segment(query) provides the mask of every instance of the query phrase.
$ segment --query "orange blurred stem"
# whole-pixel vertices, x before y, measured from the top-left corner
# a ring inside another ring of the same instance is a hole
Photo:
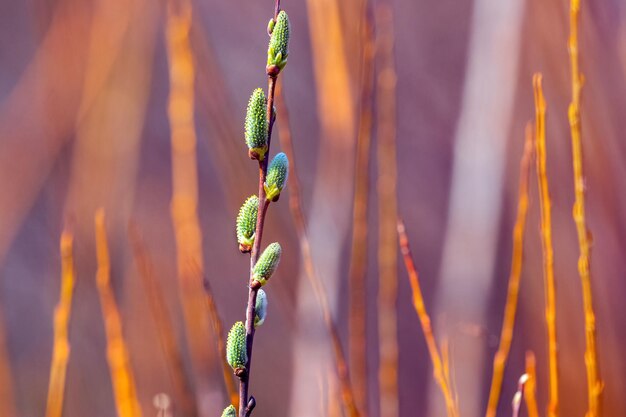
[[[538,409],[536,399],[536,374],[535,355],[531,350],[526,353],[526,374],[528,375],[528,379],[524,387],[524,395],[525,401],[527,408],[528,417],[539,417]]]
[[[61,264],[61,281],[60,298],[54,312],[54,341],[46,411],[46,417],[61,417],[63,408],[66,375],[70,352],[70,347],[68,337],[68,331],[71,314],[72,301],[75,282],[75,273],[73,257],[73,233],[66,228],[61,235],[60,242]]]
[[[367,328],[366,316],[367,306],[367,289],[366,280],[368,237],[367,215],[368,217],[369,175],[373,104],[373,75],[374,41],[373,24],[369,2],[364,2],[364,18],[361,29],[361,40],[362,44],[359,115],[355,170],[354,174],[355,184],[353,203],[353,226],[349,272],[349,352],[351,373],[353,377],[355,401],[363,417],[368,415]],[[283,136],[281,132],[281,141]]]
[[[571,65],[572,89],[572,101],[569,107],[569,119],[572,143],[572,155],[575,192],[575,202],[573,206],[573,218],[576,225],[580,255],[578,261],[578,269],[581,280],[583,301],[586,350],[584,356],[587,375],[588,409],[585,417],[599,417],[601,413],[601,396],[603,388],[598,362],[597,344],[590,267],[590,251],[589,232],[586,221],[585,198],[585,182],[583,170],[583,160],[581,135],[580,100],[584,78],[579,69],[579,61],[578,28],[580,8],[580,0],[570,0],[570,35],[568,41],[568,47]]]
[[[522,267],[524,233],[528,208],[528,186],[533,145],[532,126],[528,123],[526,129],[524,149],[520,164],[520,169],[517,216],[513,232],[513,240],[512,259],[504,317],[502,326],[499,346],[493,361],[493,371],[486,417],[495,417],[500,396],[504,372],[512,341],[516,315]]]
[[[546,165],[546,136],[545,132],[546,106],[542,88],[542,76],[539,72],[533,75],[533,81],[536,116],[535,126],[536,130],[536,162],[540,201],[541,215],[541,231],[544,274],[545,296],[545,317],[547,326],[548,342],[549,374],[549,394],[548,417],[557,417],[559,413],[559,385],[558,354],[556,320],[556,289],[555,285],[551,217],[551,204],[549,192]]]
[[[419,319],[433,366],[433,375],[443,394],[446,406],[448,417],[458,417],[459,413],[457,409],[456,402],[453,396],[449,376],[449,370],[444,369],[444,365],[432,331],[431,321],[426,309],[423,296],[420,285],[418,273],[415,267],[409,243],[404,224],[401,219],[398,219],[397,226],[397,230],[400,248],[408,274],[412,292],[413,305]]]
[[[129,228],[129,235],[134,257],[156,327],[161,347],[166,358],[169,374],[174,388],[175,396],[182,411],[187,415],[193,417],[198,416],[195,396],[190,379],[185,371],[182,352],[178,344],[171,316],[168,310],[162,289],[157,279],[154,275],[154,270],[151,258],[146,249],[136,225],[131,224]]]
[[[98,266],[96,279],[105,327],[107,343],[107,359],[110,371],[115,401],[119,417],[141,417],[142,413],[136,392],[134,376],[131,366],[129,353],[123,336],[121,316],[110,283],[110,260],[105,223],[105,214],[103,209],[99,209],[95,215],[95,231],[97,260]]]
[[[277,97],[277,115],[280,122],[278,126],[281,146],[290,161],[289,188],[289,197],[290,209],[300,244],[302,258],[307,278],[312,286],[323,316],[324,323],[331,339],[343,405],[347,416],[352,417],[357,417],[361,415],[356,404],[350,378],[349,370],[336,323],[332,316],[328,301],[328,297],[323,284],[316,272],[314,267],[305,219],[301,204],[300,189],[296,166],[288,112],[281,89],[279,87]]]

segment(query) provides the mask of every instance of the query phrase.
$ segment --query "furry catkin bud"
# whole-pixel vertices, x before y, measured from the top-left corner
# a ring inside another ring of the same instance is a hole
[[[250,97],[247,109],[245,121],[245,140],[249,150],[248,151],[250,158],[262,161],[267,151],[268,124],[266,112],[267,103],[264,91],[260,88],[256,88]]]
[[[288,47],[290,32],[290,25],[288,17],[284,11],[280,11],[273,27],[268,26],[268,31],[272,30],[268,48],[267,73],[272,76],[276,76],[283,69],[287,62],[288,52],[289,54]]]
[[[236,373],[240,370],[245,369],[247,361],[246,336],[246,330],[242,321],[237,321],[233,326],[229,332],[227,339],[226,350],[226,358],[228,363]]]
[[[268,167],[266,179],[264,186],[267,201],[277,201],[287,181],[289,168],[289,162],[287,156],[281,152],[274,157]]]
[[[236,233],[240,251],[244,253],[250,252],[254,243],[259,201],[257,196],[253,195],[247,199],[241,207],[236,222]]]
[[[268,307],[267,295],[263,289],[259,289],[257,294],[255,308],[255,317],[254,324],[255,328],[263,324],[265,320],[267,313],[267,305]]]
[[[253,269],[253,280],[257,281],[262,285],[264,285],[274,272],[280,260],[282,250],[280,244],[275,242],[270,244],[264,251],[259,258]]]
[[[232,405],[227,406],[222,413],[221,417],[237,417],[237,415],[235,407]]]

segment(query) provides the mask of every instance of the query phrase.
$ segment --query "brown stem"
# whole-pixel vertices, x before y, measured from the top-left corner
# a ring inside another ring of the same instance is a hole
[[[252,357],[252,352],[255,330],[254,326],[255,308],[257,294],[260,287],[257,282],[253,282],[253,269],[259,257],[266,214],[269,205],[269,201],[267,201],[264,187],[267,171],[272,132],[275,119],[273,110],[274,106],[274,99],[277,76],[268,74],[268,88],[267,117],[269,121],[267,145],[268,149],[263,160],[259,162],[259,200],[260,204],[255,233],[255,239],[250,258],[250,280],[248,300],[246,310],[246,344],[248,359],[244,373],[240,376],[239,397],[239,417],[246,417],[250,415],[254,407],[255,402],[249,403],[248,396]],[[277,0],[275,11],[279,9],[279,0]]]

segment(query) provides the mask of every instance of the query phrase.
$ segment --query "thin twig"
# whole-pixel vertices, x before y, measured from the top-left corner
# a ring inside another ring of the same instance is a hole
[[[458,417],[459,415],[452,393],[449,382],[449,378],[445,376],[449,374],[444,368],[443,363],[432,330],[431,321],[426,309],[423,296],[419,282],[419,276],[414,264],[409,243],[404,224],[401,219],[398,218],[397,229],[400,247],[401,251],[407,271],[412,291],[413,305],[419,319],[433,366],[433,375],[443,394],[446,405],[447,413],[447,417]]]
[[[61,417],[63,408],[66,375],[70,352],[68,333],[75,279],[75,273],[73,255],[73,234],[68,228],[61,233],[60,243],[61,263],[61,285],[59,302],[54,312],[54,341],[46,411],[46,417]]]
[[[267,111],[266,116],[269,122],[268,128],[267,149],[265,156],[262,161],[259,161],[259,189],[258,193],[259,203],[259,208],[255,233],[255,240],[251,251],[250,262],[250,279],[249,291],[246,312],[246,337],[247,361],[244,372],[239,376],[240,380],[239,389],[239,417],[246,417],[250,415],[255,405],[254,397],[248,397],[249,391],[249,383],[251,371],[252,353],[255,331],[254,323],[256,298],[259,288],[258,282],[254,282],[253,273],[254,266],[258,260],[260,253],[264,224],[269,204],[267,200],[264,185],[266,178],[270,152],[272,132],[275,119],[273,111],[274,107],[274,100],[277,76],[268,73]],[[274,20],[276,20],[280,9],[280,0],[275,1]]]
[[[545,123],[546,105],[542,89],[542,76],[539,72],[533,75],[534,94],[535,98],[536,118],[535,126],[536,130],[536,163],[539,188],[541,215],[541,230],[544,273],[545,295],[545,316],[547,325],[548,341],[549,373],[550,380],[548,413],[548,417],[557,417],[559,413],[559,387],[558,354],[556,323],[556,290],[555,285],[551,217],[551,204],[549,192],[546,165],[546,146]]]
[[[189,36],[193,13],[190,0],[167,0],[166,45],[169,68],[170,87],[168,113],[171,133],[172,183],[171,216],[175,234],[176,248],[177,273],[179,284],[179,297],[181,302],[185,326],[185,331],[194,371],[196,389],[199,396],[205,395],[207,390],[207,377],[212,367],[214,351],[207,349],[206,341],[211,339],[210,329],[205,309],[201,276],[196,269],[203,270],[202,235],[198,214],[198,179],[196,145],[197,141],[194,122],[195,67]]]
[[[374,67],[373,62],[375,50],[374,39],[373,20],[371,13],[370,2],[364,1],[364,18],[361,29],[362,54],[360,86],[359,122],[356,150],[356,157],[354,177],[355,185],[353,204],[353,220],[351,254],[348,278],[349,288],[349,352],[351,371],[354,382],[354,389],[355,401],[363,417],[368,416],[368,410],[367,333],[366,313],[367,309],[367,289],[366,280],[367,258],[367,240],[368,232],[367,221],[368,211],[370,150],[371,144],[373,104],[373,79]]]
[[[536,399],[536,374],[535,355],[531,350],[526,353],[526,373],[528,376],[528,380],[525,385],[524,390],[524,396],[527,408],[528,417],[539,417],[538,409]]]
[[[97,260],[98,266],[96,279],[105,327],[107,343],[107,360],[109,365],[116,406],[119,417],[142,417],[142,412],[137,396],[134,377],[131,366],[129,353],[123,335],[121,318],[110,282],[110,260],[105,222],[105,214],[103,209],[99,209],[95,215],[95,229]]]
[[[379,374],[380,409],[382,415],[391,416],[399,415],[398,385],[397,300],[397,287],[398,249],[396,237],[397,207],[397,168],[396,145],[396,74],[394,62],[394,28],[392,7],[389,1],[381,1],[377,3],[376,16],[376,64],[378,71],[376,80],[377,116],[377,147],[378,175],[377,179],[379,236],[378,241],[378,261],[379,281],[378,304]]]
[[[569,121],[571,130],[573,170],[575,189],[575,202],[573,208],[573,216],[576,226],[580,253],[578,263],[578,269],[581,280],[583,300],[586,348],[584,359],[587,373],[588,407],[586,417],[599,417],[601,413],[601,395],[603,388],[598,362],[598,355],[596,347],[596,333],[590,267],[591,258],[590,251],[589,232],[586,221],[585,198],[585,182],[583,170],[580,107],[581,92],[585,77],[580,73],[579,64],[578,28],[580,9],[580,0],[570,0],[570,34],[568,43],[571,65],[572,89],[572,101],[569,107]]]
[[[504,372],[510,349],[513,336],[521,276],[523,256],[523,244],[525,227],[528,208],[528,186],[533,145],[532,127],[529,122],[526,126],[524,149],[520,164],[520,169],[517,216],[513,233],[513,243],[511,269],[509,277],[508,291],[499,345],[493,361],[493,373],[486,417],[495,417],[500,396]]]
[[[157,279],[154,275],[154,269],[151,258],[146,249],[136,225],[131,223],[128,231],[134,258],[157,330],[157,333],[161,347],[165,356],[170,378],[174,387],[175,397],[182,411],[189,416],[198,416],[198,411],[195,396],[190,379],[185,370],[182,352],[178,344],[171,316],[168,310],[162,289]]]
[[[360,416],[354,397],[348,367],[337,326],[333,319],[329,305],[327,293],[321,280],[315,271],[305,219],[301,204],[300,189],[296,166],[294,151],[289,120],[289,115],[280,87],[277,96],[277,111],[280,121],[278,129],[282,148],[290,160],[290,176],[289,195],[290,209],[300,244],[302,258],[307,278],[312,286],[323,316],[324,323],[332,341],[334,356],[340,387],[343,404],[348,416],[353,417]]]

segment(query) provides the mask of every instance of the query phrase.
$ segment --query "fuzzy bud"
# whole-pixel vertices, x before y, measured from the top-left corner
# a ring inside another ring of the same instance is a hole
[[[235,407],[232,405],[227,406],[222,413],[221,417],[237,417],[237,415]]]
[[[263,324],[267,315],[267,309],[268,305],[267,296],[263,289],[259,289],[257,294],[255,308],[255,317],[254,324],[255,328]]]
[[[257,196],[253,195],[246,200],[240,209],[236,221],[236,233],[240,251],[244,253],[250,252],[254,243],[257,218],[258,213],[259,201]]]
[[[262,287],[272,275],[276,269],[280,260],[282,250],[280,244],[275,242],[270,244],[264,251],[259,258],[253,269],[253,280],[258,282]]]
[[[268,125],[266,110],[267,102],[264,91],[260,88],[256,88],[250,97],[247,109],[245,121],[245,140],[249,150],[248,153],[250,158],[262,161],[267,151]]]
[[[267,201],[277,201],[279,198],[282,190],[287,182],[289,167],[289,162],[287,156],[281,152],[274,157],[268,167],[266,179],[264,186]]]
[[[226,350],[226,357],[228,364],[232,367],[236,374],[237,374],[244,370],[248,359],[246,344],[246,330],[242,321],[238,321],[233,326],[229,332],[227,339]]]
[[[289,54],[288,47],[290,32],[290,25],[288,17],[284,11],[280,11],[274,25],[269,24],[268,29],[271,33],[268,49],[267,71],[268,75],[275,76],[284,68],[287,62],[288,52]]]

